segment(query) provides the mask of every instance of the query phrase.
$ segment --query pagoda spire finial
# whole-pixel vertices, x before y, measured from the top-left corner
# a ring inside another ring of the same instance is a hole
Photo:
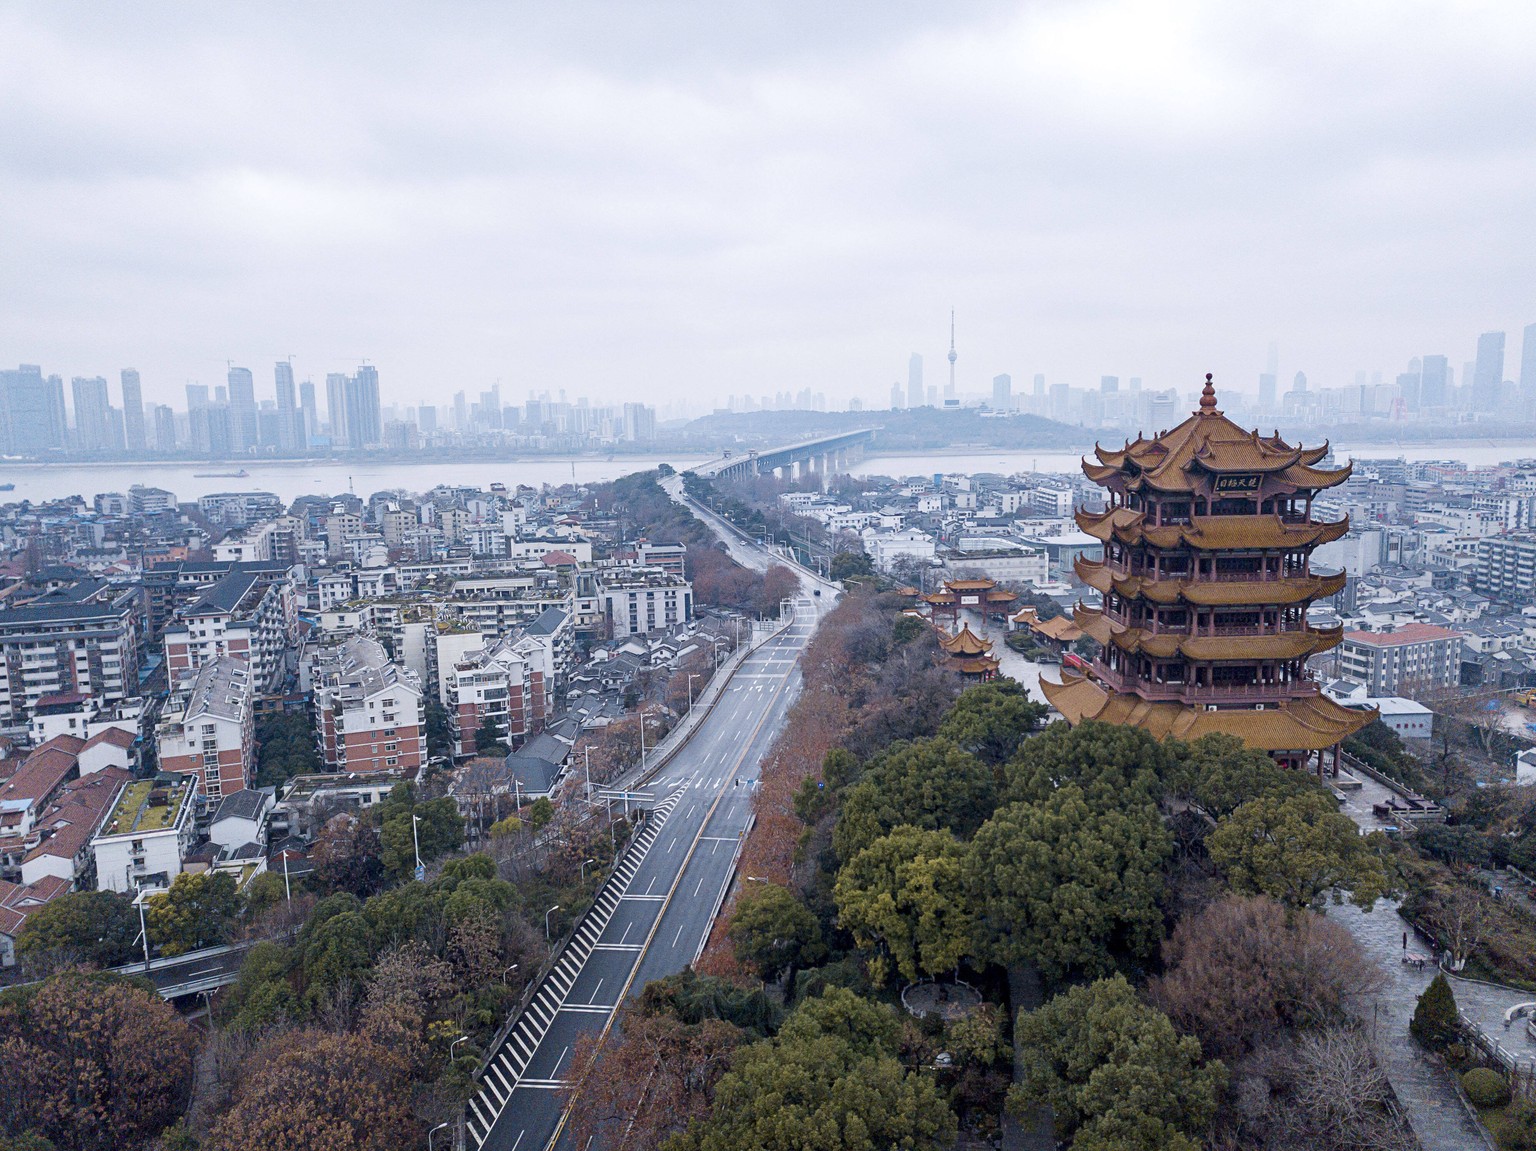
[[[1205,383],[1199,403],[1201,414],[1212,413],[1216,412],[1216,395],[1213,383],[1213,373],[1206,373]]]

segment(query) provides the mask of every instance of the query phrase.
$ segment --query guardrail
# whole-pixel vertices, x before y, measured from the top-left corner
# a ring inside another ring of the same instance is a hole
[[[681,789],[658,806],[615,869],[570,934],[568,944],[555,952],[531,988],[531,993],[498,1034],[476,1074],[480,1086],[471,1097],[465,1112],[466,1133],[479,1148],[499,1117],[589,956],[682,794]]]

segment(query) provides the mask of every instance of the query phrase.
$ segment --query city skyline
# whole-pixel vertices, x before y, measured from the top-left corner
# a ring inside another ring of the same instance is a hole
[[[961,387],[980,391],[999,370],[1084,383],[1108,371],[1160,380],[1255,377],[1270,337],[1315,379],[1349,379],[1358,368],[1401,371],[1399,348],[1456,348],[1470,331],[1520,329],[1536,289],[1531,217],[1536,144],[1510,108],[1529,106],[1535,84],[1518,48],[1536,34],[1536,15],[1517,7],[1464,12],[1240,13],[1200,4],[1170,16],[1131,5],[973,5],[961,13],[891,7],[857,16],[805,7],[711,15],[664,3],[631,13],[573,5],[556,20],[512,20],[495,8],[463,4],[449,20],[412,14],[378,27],[345,6],[295,15],[166,7],[158,21],[28,6],[11,10],[0,192],[8,202],[0,362],[41,362],[71,377],[139,370],[146,400],[165,403],[189,381],[219,382],[226,357],[255,368],[289,356],[316,382],[365,358],[387,366],[397,403],[460,386],[640,397],[660,405],[698,395],[800,389],[883,398],[914,347],[942,369],[948,308],[960,313]]]

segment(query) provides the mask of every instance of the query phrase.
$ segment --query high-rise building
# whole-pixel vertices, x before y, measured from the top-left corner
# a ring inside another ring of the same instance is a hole
[[[1046,378],[1044,374],[1036,374],[1033,379],[1033,393],[1035,397],[1042,398],[1046,396]]]
[[[955,315],[952,308],[951,317],[951,341],[947,357],[949,365],[949,377],[944,396],[946,404],[957,399],[956,384],[956,369],[957,353],[955,345]]]
[[[344,373],[329,373],[326,378],[327,412],[331,444],[335,446],[346,446],[348,442],[347,413],[347,403],[346,398],[348,378]]]
[[[1474,368],[1470,401],[1472,410],[1479,412],[1492,412],[1497,410],[1499,405],[1499,395],[1503,379],[1505,348],[1505,332],[1488,332],[1479,336],[1477,344],[1477,355]]]
[[[348,428],[348,445],[354,448],[368,447],[382,442],[382,423],[378,376],[376,368],[365,364],[359,367],[355,376],[349,379],[347,388]]]
[[[275,394],[276,398],[278,446],[285,451],[303,447],[306,441],[299,412],[292,363],[286,360],[275,363]]]
[[[210,401],[209,388],[205,385],[189,383],[185,387],[187,402],[187,409],[189,413],[197,409],[209,407]]]
[[[1525,326],[1523,333],[1521,363],[1519,382],[1522,406],[1528,414],[1536,410],[1536,323]]]
[[[1399,374],[1397,378],[1397,387],[1398,395],[1407,410],[1414,411],[1419,409],[1421,400],[1421,389],[1422,377],[1420,373],[1408,372]]]
[[[1109,375],[1101,376],[1100,390],[1102,394],[1109,394],[1118,393],[1119,389],[1119,380],[1118,376]]]
[[[625,403],[623,409],[624,428],[623,440],[634,442],[648,442],[655,440],[655,409],[647,405],[636,403]]]
[[[17,370],[0,370],[0,441],[11,454],[24,454],[61,449],[65,446],[67,428],[62,391],[62,382],[58,376],[43,378],[40,366],[23,364]]]
[[[438,424],[438,408],[433,405],[422,405],[417,412],[417,424],[422,434],[427,435],[436,432]]]
[[[1011,388],[1011,376],[1006,373],[994,376],[992,406],[996,409],[1002,411],[1009,411],[1012,405]]]
[[[167,405],[155,405],[153,411],[155,443],[155,449],[160,452],[170,452],[176,449],[176,427],[174,411]]]
[[[255,447],[259,442],[259,427],[254,389],[254,377],[250,369],[242,367],[230,367],[228,371],[229,405],[233,446],[239,451]]]
[[[469,430],[468,406],[466,393],[462,389],[453,396],[454,429],[461,434]]]
[[[1305,394],[1308,389],[1308,381],[1304,371],[1299,371],[1295,373],[1293,381],[1293,391],[1299,394]]]
[[[896,411],[902,409],[905,393],[899,381],[894,381],[891,387],[890,398],[890,411]]]
[[[299,404],[302,424],[303,446],[307,446],[320,432],[320,422],[318,416],[316,389],[313,381],[306,379],[299,386]]]
[[[1277,393],[1277,375],[1273,372],[1265,372],[1260,375],[1259,380],[1258,403],[1259,412],[1264,414],[1273,413],[1276,409]]]
[[[123,403],[123,417],[126,447],[131,451],[143,451],[147,446],[144,412],[139,371],[132,369],[123,369],[120,374]]]
[[[1441,408],[1447,403],[1449,386],[1449,368],[1447,356],[1439,355],[1427,355],[1422,358],[1422,366],[1420,375],[1419,404],[1421,409]]]
[[[107,380],[99,377],[74,377],[71,382],[75,412],[76,444],[81,451],[108,451],[113,447],[112,412],[109,401]]]
[[[921,355],[914,352],[909,359],[908,400],[907,404],[908,408],[920,408],[926,403],[926,395],[923,383],[923,360]]]

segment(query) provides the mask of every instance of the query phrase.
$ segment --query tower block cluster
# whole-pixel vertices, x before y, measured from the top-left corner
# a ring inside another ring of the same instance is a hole
[[[1309,657],[1340,644],[1343,630],[1309,627],[1308,606],[1342,589],[1345,575],[1314,575],[1309,557],[1316,546],[1344,536],[1349,521],[1317,522],[1311,514],[1316,493],[1347,480],[1351,468],[1319,469],[1329,447],[1307,449],[1243,429],[1222,415],[1208,374],[1198,410],[1177,427],[1114,450],[1094,449],[1098,463],[1083,462],[1084,473],[1109,494],[1103,513],[1077,512],[1079,527],[1104,543],[1102,561],[1077,561],[1077,575],[1103,595],[1101,609],[1078,605],[1073,618],[1102,648],[1089,674],[1041,684],[1050,702],[1072,725],[1088,719],[1139,726],[1154,736],[1193,739],[1214,731],[1231,734],[1288,766],[1337,770],[1339,743],[1374,720],[1375,712],[1346,709],[1324,695],[1305,667]]]

